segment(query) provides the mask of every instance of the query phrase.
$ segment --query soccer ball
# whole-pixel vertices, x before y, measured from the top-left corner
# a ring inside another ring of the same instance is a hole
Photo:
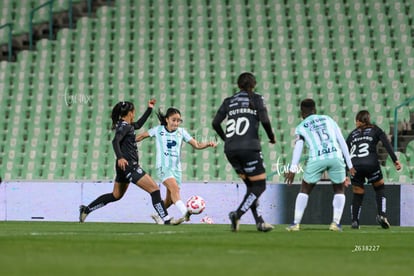
[[[195,196],[191,196],[187,201],[187,205],[186,203],[187,209],[191,214],[198,214],[202,213],[206,206],[205,205],[205,201],[202,197],[193,195]]]

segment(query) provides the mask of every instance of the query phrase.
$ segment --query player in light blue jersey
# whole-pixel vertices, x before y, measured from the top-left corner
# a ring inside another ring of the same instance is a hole
[[[191,214],[188,213],[185,205],[180,196],[180,189],[182,176],[181,161],[181,149],[183,141],[190,144],[194,148],[199,150],[216,146],[216,142],[199,142],[192,137],[185,128],[179,127],[182,122],[180,110],[170,107],[164,115],[160,110],[157,114],[160,121],[161,125],[152,128],[136,137],[136,141],[141,141],[146,138],[151,137],[156,137],[156,167],[158,177],[167,188],[166,198],[164,200],[165,207],[167,208],[173,204],[178,208],[182,215],[182,217],[174,222],[178,224],[189,220]],[[152,217],[157,223],[161,223],[161,218],[156,214],[152,215]]]
[[[334,195],[332,204],[333,206],[333,220],[329,228],[331,231],[342,231],[340,223],[345,203],[345,186],[349,184],[346,175],[344,159],[351,175],[355,173],[349,154],[347,145],[340,129],[335,121],[329,116],[316,114],[315,102],[311,99],[306,99],[301,102],[301,113],[303,120],[296,128],[295,132],[296,138],[291,165],[285,180],[288,185],[292,184],[305,143],[308,150],[308,156],[300,191],[296,198],[294,218],[293,224],[286,229],[289,231],[296,231],[300,230],[300,223],[302,219],[304,211],[307,205],[309,196],[315,185],[321,178],[323,173],[327,171],[333,187]]]

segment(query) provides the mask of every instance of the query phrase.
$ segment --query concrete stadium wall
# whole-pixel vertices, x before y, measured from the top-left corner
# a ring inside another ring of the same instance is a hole
[[[7,221],[78,221],[78,208],[80,204],[87,204],[103,193],[112,192],[113,182],[34,182],[3,182],[0,186],[0,220]],[[245,193],[245,186],[241,183],[184,183],[182,189],[182,196],[184,200],[193,195],[201,195],[206,201],[206,210],[201,214],[192,217],[191,223],[199,223],[206,216],[212,219],[214,223],[223,224],[229,224],[228,213],[237,208]],[[150,214],[154,213],[150,197],[147,193],[131,184],[125,196],[120,201],[109,204],[103,208],[97,210],[88,216],[87,221],[94,222],[152,222]],[[263,216],[265,220],[273,224],[285,224],[292,223],[295,199],[300,187],[298,184],[290,186],[283,184],[268,184],[266,192],[262,195],[260,203]],[[412,199],[414,195],[414,185],[386,185],[387,204],[389,220],[392,225],[414,226],[414,203]],[[311,195],[302,223],[307,224],[330,224],[332,217],[332,185],[318,184]],[[375,195],[372,188],[368,185],[361,215],[361,224],[366,225],[376,224],[375,219],[376,212]],[[350,225],[350,204],[352,195],[351,189],[347,189],[346,196],[346,204],[341,224]],[[249,213],[242,217],[241,224],[254,224],[253,216]],[[175,217],[181,216],[173,205],[168,211]],[[161,190],[165,195],[165,189],[162,185]]]

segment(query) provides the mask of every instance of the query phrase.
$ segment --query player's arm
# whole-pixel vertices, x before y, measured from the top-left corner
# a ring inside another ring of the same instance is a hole
[[[382,130],[378,128],[379,132],[379,138],[386,150],[390,156],[393,162],[396,169],[399,170],[401,169],[401,164],[398,159],[389,140],[388,140],[387,136]]]
[[[225,105],[224,101],[223,103],[217,112],[212,122],[212,126],[213,128],[222,140],[224,141],[226,140],[226,136],[221,126],[222,121],[226,118],[226,114],[224,105]]]
[[[125,170],[125,168],[128,164],[127,160],[125,159],[121,150],[120,143],[128,131],[127,129],[129,128],[125,127],[118,131],[117,131],[112,142],[113,149],[115,153],[117,159],[117,163],[119,167],[123,170]]]
[[[345,161],[348,169],[351,175],[353,175],[355,174],[355,170],[353,167],[353,165],[350,157],[349,150],[348,146],[338,126],[336,125],[335,129],[335,133],[337,141],[339,144]]]
[[[216,147],[217,145],[216,143],[211,141],[209,142],[199,142],[193,138],[188,142],[194,149],[202,150],[200,149],[204,149],[208,147]]]
[[[263,97],[260,96],[260,98],[258,101],[258,115],[260,122],[261,120],[262,125],[265,130],[268,137],[270,143],[274,144],[276,143],[275,138],[274,132],[273,132],[268,114],[268,112],[263,100]]]
[[[151,99],[148,103],[148,107],[146,111],[144,113],[137,121],[132,123],[132,124],[134,127],[134,129],[140,129],[145,123],[151,114],[151,113],[156,102],[156,100],[155,99]]]
[[[303,150],[304,144],[304,139],[301,135],[297,135],[293,152],[291,164],[289,170],[285,175],[285,181],[288,185],[292,185],[296,172],[297,172],[300,159]]]
[[[136,135],[136,141],[139,142],[140,142],[145,139],[151,136],[149,135],[148,131],[145,132],[144,132],[140,134]]]

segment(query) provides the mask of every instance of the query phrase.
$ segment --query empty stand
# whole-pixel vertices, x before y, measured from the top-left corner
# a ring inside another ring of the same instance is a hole
[[[98,180],[114,178],[114,158],[111,142],[112,137],[110,115],[111,109],[119,100],[130,100],[135,103],[138,116],[144,112],[149,98],[155,97],[160,108],[164,111],[172,105],[181,110],[184,121],[183,125],[197,140],[211,140],[216,138],[211,126],[212,119],[223,99],[237,91],[236,79],[241,72],[252,71],[258,79],[257,92],[264,96],[276,135],[277,145],[269,145],[265,132],[260,130],[265,161],[272,182],[284,181],[276,171],[275,164],[286,165],[290,162],[295,125],[299,123],[299,102],[307,96],[317,100],[318,111],[336,118],[346,137],[354,127],[355,114],[362,109],[368,109],[374,121],[389,134],[393,118],[393,108],[412,95],[414,74],[413,41],[413,4],[408,1],[281,1],[219,1],[117,0],[114,5],[101,7],[93,17],[85,17],[77,21],[76,28],[59,30],[54,41],[41,40],[34,51],[22,51],[14,63],[0,62],[0,105],[5,117],[0,122],[1,130],[0,157],[3,179]],[[222,142],[217,148],[195,151],[188,144],[183,147],[183,171],[185,180],[232,181],[238,178],[224,156]],[[27,1],[7,0],[0,3],[1,24],[14,21],[16,34],[22,33],[27,26],[29,8],[45,1]],[[140,157],[144,168],[154,175],[155,153],[153,141],[149,140],[139,144]],[[402,110],[399,116],[402,122],[410,121],[413,107]],[[412,154],[408,147],[402,150],[409,166],[414,167]],[[141,132],[160,123],[153,114]],[[56,0],[54,9],[65,12],[67,1]],[[48,18],[44,11],[35,16],[38,23]],[[387,163],[386,170],[387,176],[394,181],[396,177]],[[412,170],[407,169],[402,175],[409,179],[413,177]],[[0,30],[0,43],[5,42],[6,34]]]

